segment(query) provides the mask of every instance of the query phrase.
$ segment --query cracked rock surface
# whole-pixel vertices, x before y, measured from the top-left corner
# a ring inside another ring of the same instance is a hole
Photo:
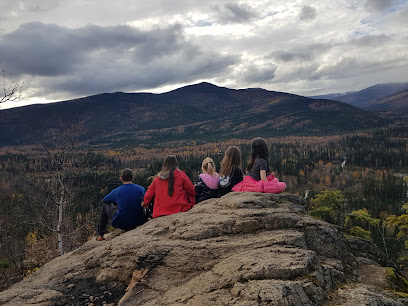
[[[356,279],[359,263],[353,255],[348,243],[335,227],[312,218],[306,214],[301,199],[291,194],[231,193],[219,199],[211,199],[198,204],[188,212],[157,218],[131,231],[125,232],[119,230],[107,235],[104,241],[89,241],[79,248],[46,264],[32,276],[0,293],[0,305],[11,305],[280,305],[329,305],[332,293],[337,292],[337,299],[344,305],[351,305],[367,296],[373,301],[384,302],[388,305],[402,305],[396,297],[380,288],[372,286],[343,288],[340,293],[338,287],[346,282],[350,277]]]

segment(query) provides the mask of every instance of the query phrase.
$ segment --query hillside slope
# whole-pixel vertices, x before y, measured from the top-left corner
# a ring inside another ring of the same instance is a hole
[[[374,111],[389,112],[395,114],[408,114],[408,89],[406,89],[395,93],[391,95],[377,100],[371,101],[364,103],[362,107],[365,109]]]
[[[344,102],[354,106],[360,107],[364,109],[368,109],[371,102],[391,95],[397,92],[408,89],[408,83],[394,83],[378,84],[362,90],[354,93],[343,95],[337,97],[333,97],[332,99],[338,101]]]
[[[348,243],[335,227],[306,216],[301,198],[288,194],[231,193],[221,198],[204,201],[188,212],[157,218],[129,232],[115,231],[102,242],[90,241],[79,248],[48,263],[30,277],[0,293],[0,304],[5,305],[93,305],[116,304],[129,306],[138,305],[284,305],[292,306],[324,305],[379,305],[402,306],[405,301],[386,291],[387,285],[384,268],[372,260],[357,258],[351,253]]]
[[[201,138],[205,139],[214,138],[219,139],[231,137],[251,137],[255,135],[267,136],[282,135],[308,135],[342,133],[384,125],[388,122],[373,114],[340,102],[329,100],[318,100],[290,94],[259,89],[246,89],[236,90],[220,87],[207,83],[199,83],[161,94],[137,93],[133,94],[119,93],[103,94],[67,101],[44,105],[36,105],[0,111],[0,145],[22,145],[31,143],[36,139],[46,139],[60,134],[61,130],[76,130],[78,141],[94,144],[137,144],[141,142]]]

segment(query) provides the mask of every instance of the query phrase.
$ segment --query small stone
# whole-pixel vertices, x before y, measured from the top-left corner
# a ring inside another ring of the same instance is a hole
[[[75,284],[69,284],[67,287],[67,289],[71,289],[71,288],[75,287]]]

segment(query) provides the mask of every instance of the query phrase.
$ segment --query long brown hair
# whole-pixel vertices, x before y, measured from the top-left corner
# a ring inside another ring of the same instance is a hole
[[[164,173],[168,171],[169,172],[168,183],[168,195],[171,197],[173,195],[174,187],[174,180],[175,182],[174,176],[174,172],[178,167],[178,163],[177,158],[173,155],[169,155],[165,157],[160,173]]]
[[[269,165],[269,158],[268,147],[266,141],[262,138],[257,138],[253,139],[251,146],[251,150],[249,159],[248,160],[248,165],[246,171],[248,172],[252,170],[254,163],[256,158],[261,158],[266,160],[267,162],[267,173],[271,172]]]
[[[235,168],[241,168],[241,152],[239,148],[235,146],[231,146],[226,149],[225,155],[222,161],[221,162],[220,176],[222,177],[231,176]]]

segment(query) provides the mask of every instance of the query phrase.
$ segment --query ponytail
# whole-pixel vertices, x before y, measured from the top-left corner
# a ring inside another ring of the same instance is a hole
[[[202,169],[206,171],[206,172],[212,176],[216,171],[215,163],[214,162],[212,158],[208,157],[204,159],[202,163]]]
[[[174,190],[174,181],[175,183],[174,174],[174,170],[176,169],[173,169],[169,171],[168,189],[168,194],[171,198],[172,197]]]
[[[178,163],[177,158],[173,155],[168,155],[164,160],[162,168],[159,174],[162,173],[166,173],[168,170],[168,194],[171,198],[172,197],[174,190],[174,184],[175,180],[174,176],[174,172],[178,167]]]

